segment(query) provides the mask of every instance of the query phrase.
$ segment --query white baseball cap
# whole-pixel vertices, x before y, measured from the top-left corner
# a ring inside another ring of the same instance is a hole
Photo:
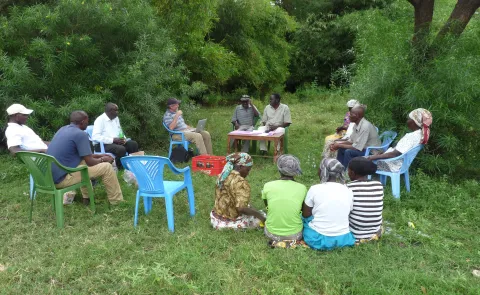
[[[6,111],[7,111],[8,115],[13,115],[18,113],[23,114],[29,115],[30,114],[34,111],[30,109],[28,109],[24,106],[20,104],[14,104],[9,107],[8,107]]]

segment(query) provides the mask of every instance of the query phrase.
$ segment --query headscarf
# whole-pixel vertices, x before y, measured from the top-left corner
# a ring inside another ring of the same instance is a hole
[[[357,100],[353,99],[349,100],[347,103],[347,107],[352,108],[356,106],[358,104],[360,104]]]
[[[430,134],[430,126],[432,123],[432,114],[427,110],[422,108],[418,108],[410,112],[408,116],[411,119],[415,122],[418,127],[421,127],[422,131],[421,144],[425,144],[428,142]]]
[[[227,156],[226,155],[226,160],[227,162],[218,178],[216,183],[217,187],[221,189],[223,186],[223,184],[226,179],[234,168],[236,166],[252,166],[253,162],[251,156],[247,153],[242,153],[234,153]]]
[[[294,177],[295,176],[302,174],[302,171],[300,167],[300,162],[298,158],[294,156],[289,154],[284,154],[286,155],[281,155],[277,160],[277,166],[278,170],[282,175]]]
[[[330,177],[334,177],[338,180],[343,184],[345,183],[345,169],[343,165],[337,160],[332,158],[325,158],[321,161],[320,166],[320,171],[321,183],[324,183],[328,181]]]

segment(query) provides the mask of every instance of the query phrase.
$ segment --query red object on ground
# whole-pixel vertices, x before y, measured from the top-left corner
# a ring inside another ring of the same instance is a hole
[[[216,156],[204,155],[200,155],[192,158],[192,171],[201,171],[209,175],[214,176],[219,175],[222,171],[226,163],[226,160],[225,156]]]

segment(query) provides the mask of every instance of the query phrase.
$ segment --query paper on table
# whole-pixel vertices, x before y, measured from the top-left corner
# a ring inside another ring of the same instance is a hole
[[[255,130],[256,131],[244,131],[236,130],[231,132],[228,134],[237,135],[259,135],[263,133],[263,132]]]

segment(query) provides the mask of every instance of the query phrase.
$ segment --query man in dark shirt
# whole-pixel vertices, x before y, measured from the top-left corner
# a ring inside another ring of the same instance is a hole
[[[115,205],[123,200],[123,196],[114,170],[111,164],[114,160],[111,156],[102,154],[92,154],[90,143],[88,136],[84,131],[88,125],[88,115],[83,111],[73,111],[70,117],[71,124],[60,128],[54,136],[47,150],[47,154],[54,156],[63,166],[74,168],[81,165],[87,165],[90,178],[94,178],[101,177],[107,192],[107,196],[111,204]],[[52,173],[54,182],[57,188],[63,188],[81,182],[81,173],[77,172],[69,174],[65,171],[56,165],[52,165]],[[87,205],[89,202],[87,188],[82,186],[83,203]]]

